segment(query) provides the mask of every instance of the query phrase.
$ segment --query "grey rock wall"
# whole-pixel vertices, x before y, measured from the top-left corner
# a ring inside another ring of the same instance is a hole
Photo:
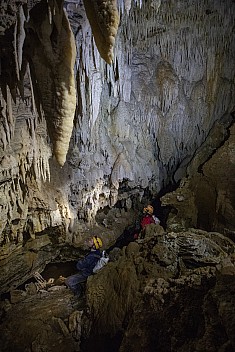
[[[122,197],[119,187],[123,180],[128,180],[128,185],[132,188],[144,189],[148,187],[153,191],[158,191],[170,181],[179,181],[186,173],[186,167],[214,127],[216,121],[221,121],[225,114],[234,110],[234,64],[232,58],[234,54],[232,22],[234,17],[234,3],[229,7],[221,2],[196,2],[188,1],[171,3],[159,1],[156,7],[149,1],[140,7],[133,5],[128,15],[124,9],[116,43],[114,64],[106,68],[90,38],[88,25],[83,16],[81,31],[77,32],[77,47],[80,53],[80,62],[86,62],[85,67],[78,66],[77,79],[79,83],[79,97],[81,101],[78,112],[78,129],[74,131],[68,163],[72,165],[74,181],[70,182],[75,196],[71,195],[76,211],[82,212],[86,218],[92,219],[100,206],[113,205]],[[222,141],[212,142],[216,149]],[[86,186],[90,191],[84,193]]]

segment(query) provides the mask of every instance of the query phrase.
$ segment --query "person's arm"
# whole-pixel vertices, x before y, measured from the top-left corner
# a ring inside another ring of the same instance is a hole
[[[77,262],[76,267],[78,270],[82,270],[87,267],[88,259],[87,261],[88,256],[88,255],[86,256],[82,259]]]
[[[150,218],[148,216],[144,216],[141,222],[141,226],[143,230],[146,226],[146,225],[150,224]]]
[[[89,270],[93,269],[93,268],[100,257],[101,256],[93,253],[89,253],[86,257],[81,260],[77,262],[76,267],[78,270],[83,271]]]
[[[157,217],[154,215],[152,216],[155,224],[159,224],[160,222],[161,221],[157,218],[159,217]]]

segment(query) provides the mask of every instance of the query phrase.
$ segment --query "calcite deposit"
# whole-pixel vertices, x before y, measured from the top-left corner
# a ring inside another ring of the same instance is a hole
[[[84,242],[90,236],[96,234],[102,237],[105,249],[109,247],[127,226],[133,226],[140,217],[144,206],[152,202],[162,224],[157,236],[128,248],[120,262],[111,262],[109,267],[124,280],[120,282],[110,280],[115,276],[111,270],[107,283],[116,287],[114,317],[107,328],[110,334],[121,334],[118,347],[122,351],[134,349],[149,352],[156,343],[161,351],[217,350],[212,338],[217,335],[220,352],[234,349],[232,309],[233,277],[233,245],[235,238],[234,160],[235,68],[234,24],[235,4],[233,0],[224,1],[196,0],[157,1],[49,0],[12,1],[2,0],[0,6],[0,291],[2,296],[1,317],[3,323],[7,312],[19,300],[29,298],[22,288],[37,272],[41,274],[49,263],[74,261],[85,254]],[[93,318],[97,317],[104,295],[104,283],[97,274],[93,281],[99,286],[99,302],[92,301],[92,282],[88,289],[87,302],[93,316],[84,315],[84,335],[92,346]],[[59,318],[50,316],[54,323],[49,330],[60,328],[59,339],[66,345],[68,339],[72,350],[76,350],[71,334],[79,335],[73,324],[77,314],[69,310]],[[43,336],[29,335],[23,351],[48,350],[51,341],[45,343],[47,332],[42,332]],[[7,327],[5,350],[17,350],[10,340],[13,313],[5,323]],[[177,316],[179,306],[181,314],[179,325],[184,327],[183,332],[172,330],[172,318]],[[133,307],[131,299],[134,290],[138,304]],[[137,323],[140,314],[144,332]],[[136,330],[140,338],[133,343]],[[71,323],[69,328],[70,314],[74,314]],[[185,309],[181,304],[187,302]]]
[[[106,64],[93,41],[94,31],[81,1],[48,1],[13,2],[10,9],[4,1],[1,8],[1,99],[1,204],[2,208],[1,233],[1,243],[7,242],[10,232],[30,235],[28,223],[32,223],[32,232],[39,232],[56,223],[77,236],[77,229],[83,227],[83,221],[94,224],[97,213],[106,207],[110,208],[121,203],[123,207],[129,208],[141,203],[145,194],[153,196],[170,184],[174,186],[184,177],[188,175],[187,167],[194,157],[198,160],[197,164],[204,163],[229,136],[228,126],[233,122],[232,114],[234,107],[234,58],[233,32],[234,4],[232,0],[229,5],[219,1],[212,4],[209,0],[203,4],[186,0],[172,4],[165,2],[112,2],[108,8],[119,14],[120,20],[113,44],[113,61],[111,65]],[[209,145],[207,153],[198,153],[205,142]],[[38,221],[32,220],[33,212],[43,214]],[[102,3],[93,1],[95,11],[102,7]],[[220,226],[219,214],[215,212],[216,226]],[[206,206],[207,199],[199,201]],[[218,125],[221,132],[218,136]]]

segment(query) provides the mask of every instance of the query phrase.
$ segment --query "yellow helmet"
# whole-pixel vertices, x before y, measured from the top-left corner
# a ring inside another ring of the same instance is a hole
[[[144,207],[144,212],[149,214],[152,215],[154,211],[154,208],[150,205],[148,205],[145,209]]]
[[[94,245],[96,249],[98,249],[102,247],[102,241],[99,237],[95,236],[93,238]]]

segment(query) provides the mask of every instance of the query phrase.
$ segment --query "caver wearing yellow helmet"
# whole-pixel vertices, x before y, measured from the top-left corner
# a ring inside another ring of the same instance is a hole
[[[87,282],[86,281],[88,277],[89,276],[93,274],[93,270],[102,255],[100,249],[102,246],[102,241],[99,237],[95,236],[94,236],[88,240],[87,243],[90,249],[90,252],[82,259],[77,262],[76,267],[79,271],[79,273],[68,277],[65,281],[65,284],[73,291],[76,296],[80,296],[82,292],[82,288],[81,283]]]
[[[95,236],[91,239],[93,240],[94,247],[95,245],[95,249],[100,249],[101,248],[103,244],[102,245],[102,241],[99,237]]]

